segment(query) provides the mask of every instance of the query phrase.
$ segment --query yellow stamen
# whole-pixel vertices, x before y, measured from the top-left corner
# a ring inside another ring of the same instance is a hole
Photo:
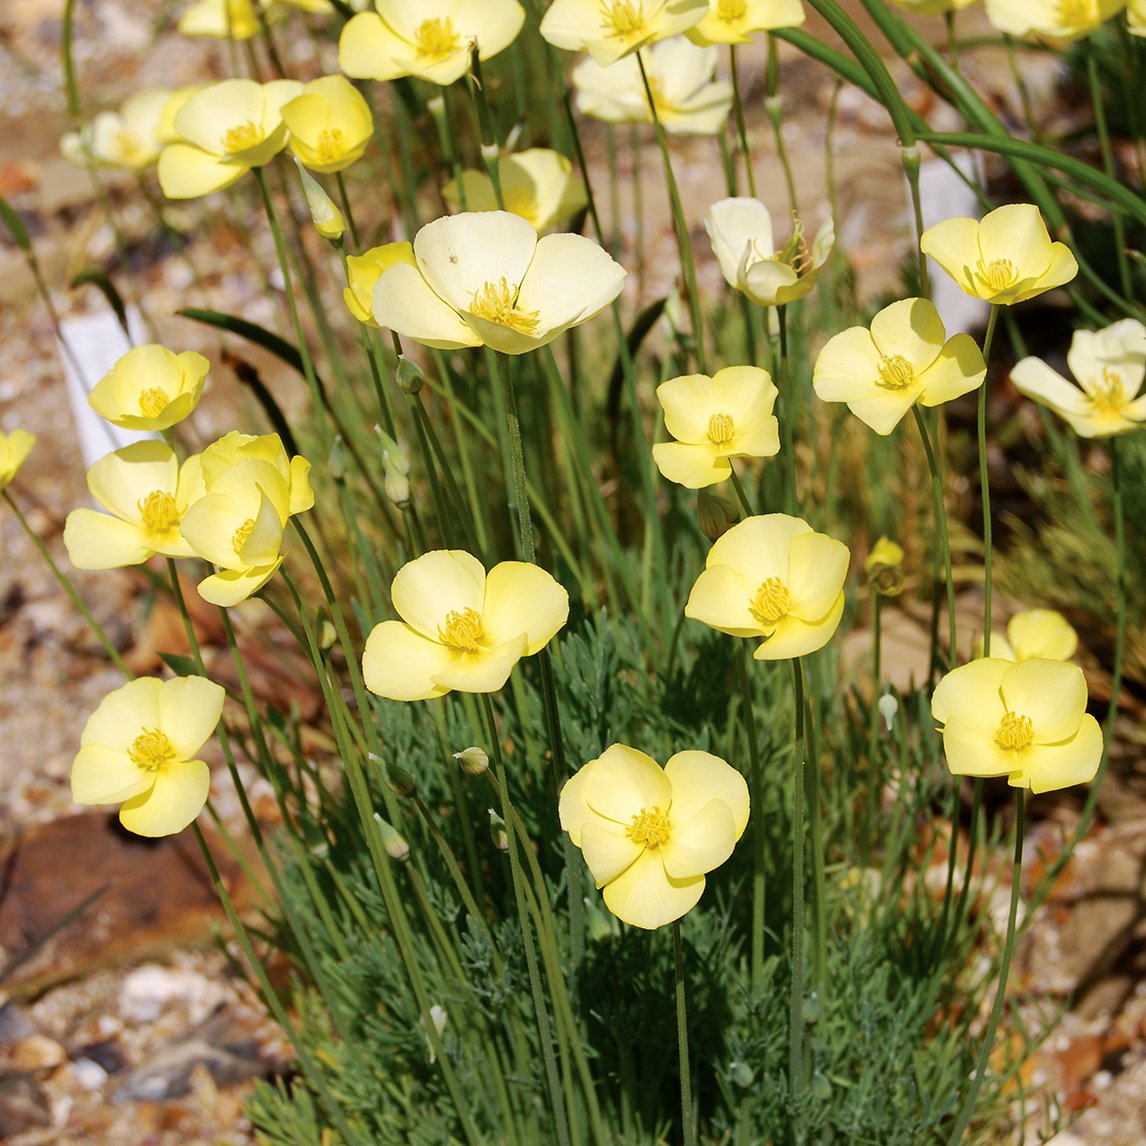
[[[221,145],[225,154],[232,154],[243,151],[256,146],[264,141],[264,133],[252,120],[246,120],[242,124],[229,128],[222,138]]]
[[[469,310],[475,317],[501,325],[527,335],[533,335],[539,326],[538,311],[523,311],[516,308],[517,288],[511,287],[504,275],[497,283],[487,282],[478,290],[474,292]]]
[[[315,149],[320,159],[325,162],[331,162],[336,160],[344,154],[343,134],[338,127],[323,128],[317,137]]]
[[[255,519],[247,518],[236,530],[233,535],[231,540],[233,550],[237,556],[241,558],[241,552],[244,546],[255,530],[256,524]]]
[[[746,0],[718,0],[716,14],[718,21],[730,24],[743,20],[747,12]]]
[[[1127,401],[1125,385],[1120,373],[1109,366],[1104,366],[1101,375],[1090,388],[1090,398],[1095,411],[1100,414],[1120,414],[1125,406]]]
[[[451,610],[447,615],[444,626],[439,626],[438,632],[439,638],[443,643],[461,651],[472,653],[478,651],[484,634],[481,616],[472,609],[466,608],[460,612]]]
[[[756,620],[763,625],[775,625],[788,614],[790,606],[790,595],[784,583],[778,577],[771,577],[761,584],[749,605],[749,611]]]
[[[600,8],[603,23],[607,37],[623,39],[641,35],[645,28],[645,17],[641,0],[634,3],[630,0],[615,0],[611,3],[602,3]]]
[[[1008,710],[1005,714],[996,734],[995,739],[997,745],[1003,750],[1023,750],[1033,742],[1033,724],[1029,717]]]
[[[912,365],[903,357],[899,355],[881,357],[878,368],[879,376],[876,383],[885,388],[893,390],[900,390],[911,386],[916,380]]]
[[[139,396],[139,407],[143,416],[153,418],[160,416],[169,404],[170,400],[166,392],[159,388],[153,387],[142,392]]]
[[[1100,21],[1100,15],[1097,0],[1060,0],[1059,8],[1060,22],[1069,29],[1084,29],[1097,25]]]
[[[156,772],[175,759],[175,751],[168,737],[161,730],[144,728],[128,750],[128,756],[137,767],[148,772]]]
[[[989,293],[999,293],[1013,286],[1018,280],[1018,273],[1012,261],[1008,259],[995,259],[985,265],[981,257],[977,265],[975,276],[982,287]]]
[[[178,529],[181,515],[173,496],[165,491],[155,490],[136,503],[143,526],[150,535],[165,535]]]
[[[451,17],[427,19],[415,31],[415,45],[419,59],[424,61],[441,62],[455,52],[461,45],[461,35],[454,29]]]
[[[640,813],[633,816],[631,825],[626,829],[626,833],[632,841],[645,847],[654,849],[668,842],[671,834],[671,826],[667,815],[656,805],[650,808],[642,807]]]
[[[731,441],[734,436],[735,430],[734,420],[730,415],[720,412],[712,415],[709,420],[707,430],[707,435],[710,441],[716,446],[724,445]]]

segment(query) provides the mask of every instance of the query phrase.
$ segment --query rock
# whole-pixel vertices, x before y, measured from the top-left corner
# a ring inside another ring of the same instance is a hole
[[[33,1034],[14,1045],[9,1055],[10,1063],[19,1070],[30,1072],[50,1070],[62,1064],[67,1058],[66,1051],[60,1043],[43,1035]]]
[[[0,1073],[0,1140],[7,1141],[22,1133],[33,1129],[49,1127],[52,1121],[50,1107],[44,1091],[30,1075],[17,1072]]]

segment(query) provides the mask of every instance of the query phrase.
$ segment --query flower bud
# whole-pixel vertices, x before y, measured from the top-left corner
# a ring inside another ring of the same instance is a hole
[[[374,818],[378,826],[383,849],[390,858],[398,862],[407,862],[410,854],[410,846],[406,839],[387,821],[382,818],[379,814],[375,813]]]
[[[707,489],[703,488],[698,491],[697,514],[698,524],[703,534],[714,542],[738,521],[739,516],[736,504],[729,499],[710,493]]]
[[[373,428],[381,443],[384,479],[384,490],[388,498],[399,508],[404,508],[410,502],[410,487],[408,476],[410,467],[409,460],[394,440],[377,425]]]
[[[311,218],[316,229],[321,236],[333,242],[340,241],[346,229],[345,219],[341,211],[334,203],[323,188],[303,166],[296,156],[294,161],[298,169]]]
[[[883,596],[892,597],[899,595],[903,586],[903,570],[904,552],[901,546],[886,537],[881,536],[864,562],[869,584],[873,591]]]
[[[877,706],[880,715],[883,719],[888,733],[892,730],[894,719],[897,713],[899,705],[897,698],[892,693],[885,693],[878,699]]]
[[[825,1102],[829,1100],[832,1094],[832,1085],[828,1078],[821,1071],[817,1070],[813,1074],[811,1082],[811,1091],[814,1097],[820,1101]]]
[[[813,991],[804,1002],[802,1008],[802,1012],[805,1023],[812,1025],[818,1021],[822,1017],[823,1009],[823,1005],[817,992]]]
[[[488,808],[491,838],[495,847],[501,851],[509,851],[509,839],[505,820],[491,808]]]
[[[375,753],[368,753],[368,759],[375,764],[380,765],[386,782],[397,796],[404,798],[411,796],[415,790],[414,778],[410,772],[391,761],[383,762]]]
[[[489,767],[489,756],[481,747],[471,746],[453,755],[454,759],[458,762],[463,772],[469,776],[478,776],[486,772]]]
[[[404,355],[400,355],[398,359],[396,379],[398,385],[406,394],[416,394],[421,390],[424,380],[423,372],[418,366]]]
[[[747,1089],[752,1085],[755,1079],[754,1071],[747,1063],[739,1062],[731,1062],[729,1066],[729,1076],[732,1082],[741,1089]]]

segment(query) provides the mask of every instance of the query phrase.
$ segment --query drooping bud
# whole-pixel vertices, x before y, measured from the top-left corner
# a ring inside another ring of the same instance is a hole
[[[296,156],[294,161],[298,169],[312,222],[320,235],[332,242],[340,241],[346,229],[345,219],[341,211],[330,198],[324,189],[303,166]]]
[[[491,839],[495,847],[501,851],[509,851],[509,839],[505,821],[493,808],[488,809],[490,824]]]
[[[417,394],[421,389],[424,382],[424,375],[419,366],[404,355],[399,355],[396,373],[396,380],[399,388],[408,394]]]
[[[388,498],[399,508],[404,508],[410,502],[410,484],[408,478],[410,467],[409,460],[394,440],[376,425],[375,432],[381,442],[384,479],[384,490]]]
[[[410,796],[415,792],[415,785],[412,773],[391,761],[382,761],[375,753],[368,753],[368,759],[373,763],[380,766],[385,780],[395,794],[403,799]]]
[[[885,723],[888,733],[892,730],[894,719],[898,711],[899,703],[896,697],[890,693],[883,693],[877,703],[878,710]]]
[[[454,759],[458,762],[463,772],[469,776],[478,776],[486,772],[489,767],[489,756],[481,747],[471,746],[453,755]]]
[[[869,584],[873,591],[883,596],[892,597],[899,595],[903,586],[903,570],[904,552],[901,546],[885,536],[881,536],[865,560],[865,569]]]
[[[703,534],[711,540],[715,541],[732,527],[740,519],[736,504],[728,499],[714,494],[703,488],[698,491],[697,514],[698,524]]]
[[[378,827],[383,849],[390,858],[398,862],[407,862],[410,854],[410,846],[407,840],[387,821],[375,812],[374,817]]]

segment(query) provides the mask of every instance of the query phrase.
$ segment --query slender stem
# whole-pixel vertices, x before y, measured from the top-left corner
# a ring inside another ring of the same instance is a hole
[[[125,663],[104,629],[95,618],[68,578],[59,567],[44,542],[32,528],[25,517],[11,497],[6,488],[0,494],[9,506],[27,535],[43,558],[52,574],[87,623],[115,666],[122,672],[126,679],[130,680],[135,676]]]
[[[756,198],[757,193],[742,99],[737,58],[737,46],[733,43],[730,47],[730,69],[733,93],[733,108],[744,169],[750,197]]]
[[[908,181],[916,230],[917,267],[919,276],[920,296],[926,298],[930,296],[929,275],[926,256],[922,250],[921,244],[924,231],[924,224],[920,191],[920,154],[917,146],[901,147],[901,159]]]
[[[353,241],[356,251],[361,249],[360,235],[355,221],[342,172],[335,172],[335,178],[340,200],[340,205]]]
[[[751,517],[754,513],[753,509],[741,482],[733,466],[730,471],[729,479],[731,483],[742,508],[746,516]]]
[[[992,526],[989,481],[989,472],[986,437],[987,399],[988,382],[986,377],[979,391],[977,419],[980,489],[983,519],[984,559],[984,615],[983,656],[987,658],[990,654],[991,632],[992,568]],[[988,366],[992,341],[1000,307],[994,303],[990,310],[983,348],[983,357]]]
[[[826,877],[820,802],[820,770],[816,720],[811,698],[805,688],[805,730],[806,756],[809,767],[805,770],[808,830],[811,854],[813,892],[812,913],[812,984],[814,991],[823,994],[827,983]],[[796,661],[801,678],[803,674],[801,661],[797,657]]]
[[[776,385],[780,393],[780,410],[779,425],[782,436],[781,453],[785,460],[786,487],[785,494],[785,507],[788,513],[796,513],[798,507],[795,447],[800,407],[796,392],[796,384],[790,377],[787,326],[787,305],[781,305],[776,307],[779,336],[779,358],[774,371]]]
[[[939,547],[938,556],[942,569],[942,576],[946,591],[948,622],[948,665],[954,665],[956,655],[956,620],[955,597],[950,541],[941,474],[937,457],[924,416],[917,404],[912,409],[924,448],[932,478],[933,500],[936,523],[936,533]],[[936,650],[933,645],[929,672],[934,672],[936,661]]]
[[[636,53],[648,105],[663,161],[678,245],[692,320],[694,340],[694,352],[700,373],[707,373],[706,356],[704,344],[704,331],[693,255],[678,186],[673,169],[665,132],[658,113],[642,50]]]
[[[777,153],[784,175],[791,211],[797,215],[799,211],[798,201],[793,171],[783,138],[782,127],[782,102],[779,92],[779,74],[778,39],[772,32],[767,37],[768,53],[767,57],[765,109],[774,131]]]
[[[868,768],[868,781],[863,828],[864,852],[870,857],[872,850],[871,827],[875,819],[881,782],[881,768],[879,724],[880,715],[878,702],[881,694],[882,670],[882,595],[873,590],[872,611],[872,693],[869,717],[869,734],[867,760]]]
[[[1098,69],[1097,54],[1089,37],[1084,40],[1083,46],[1087,63],[1087,74],[1093,113],[1105,172],[1112,180],[1116,178],[1115,167]],[[1122,294],[1129,302],[1133,297],[1133,282],[1126,250],[1125,222],[1118,210],[1111,210],[1111,222],[1119,271],[1119,280]]]
[[[795,720],[794,763],[792,794],[792,817],[793,879],[789,1075],[790,1113],[794,1124],[796,1142],[803,1141],[802,1115],[800,1111],[805,1081],[804,995],[805,889],[805,821],[804,800],[805,778],[805,706],[802,668],[799,658],[793,658],[792,663]]]
[[[680,924],[679,920],[673,922],[672,927],[676,988],[676,1013],[678,1036],[678,1051],[682,1120],[684,1146],[696,1146],[698,1140],[693,1104],[687,1028],[686,991]]]
[[[536,549],[530,509],[522,439],[515,389],[507,356],[498,353],[496,357],[505,406],[505,413],[509,439],[509,450],[514,506],[519,528],[519,553],[522,561],[535,562]]]
[[[1014,849],[1009,914],[994,1001],[978,1058],[971,1088],[960,1109],[953,1132],[948,1140],[948,1146],[960,1146],[965,1131],[972,1115],[987,1072],[989,1060],[1005,1001],[1006,985],[1015,944],[1018,907],[1021,896],[1021,877],[1023,846],[1025,802],[1025,789],[1016,787],[1015,801]]]
[[[766,906],[767,838],[764,814],[764,779],[757,737],[749,673],[750,655],[746,641],[738,641],[737,674],[741,697],[741,725],[748,741],[749,769],[748,777],[753,826],[752,928],[751,941],[751,998],[756,1003],[762,998],[763,988]]]

